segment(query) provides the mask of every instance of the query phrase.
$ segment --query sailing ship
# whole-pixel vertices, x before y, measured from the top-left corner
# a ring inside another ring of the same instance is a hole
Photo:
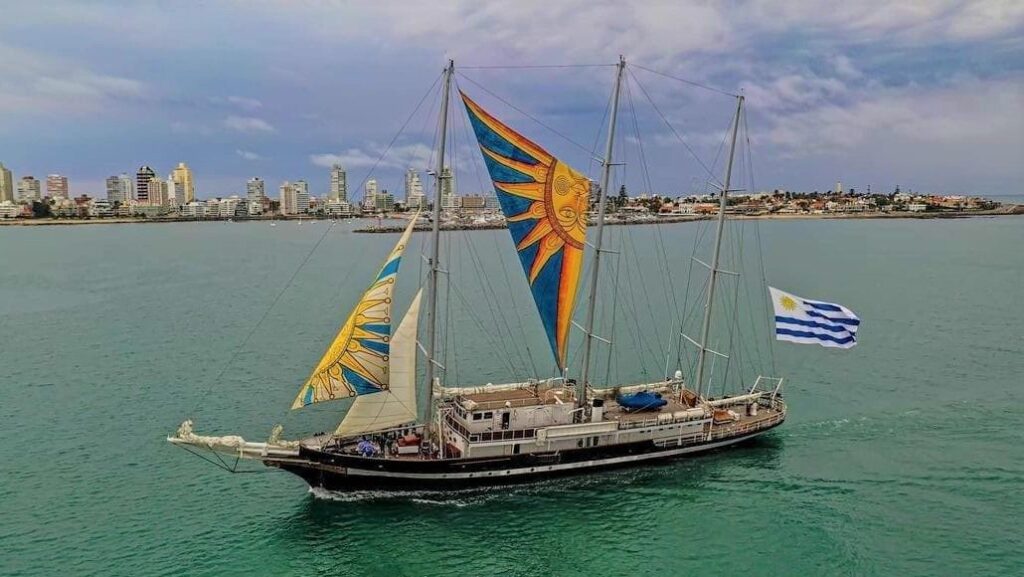
[[[434,202],[426,282],[392,331],[392,303],[401,261],[419,215],[413,217],[374,279],[294,400],[293,409],[339,399],[353,399],[336,430],[295,441],[282,440],[279,425],[266,442],[249,442],[238,436],[198,436],[189,420],[167,441],[187,449],[212,451],[226,468],[234,469],[240,461],[251,460],[298,475],[312,487],[335,491],[445,490],[509,484],[655,462],[702,453],[748,441],[784,423],[787,413],[779,377],[757,376],[750,388],[716,397],[711,395],[709,357],[723,354],[708,347],[719,274],[727,201],[744,98],[738,95],[724,184],[721,189],[700,337],[686,339],[696,347],[696,369],[689,379],[679,370],[663,380],[601,389],[591,386],[594,340],[603,340],[594,330],[608,187],[613,166],[612,154],[625,61],[618,62],[593,225],[587,215],[592,204],[590,182],[580,173],[496,118],[463,92],[459,94],[490,175],[560,375],[521,382],[463,387],[446,386],[434,369],[441,368],[438,333],[438,276],[443,272],[440,236],[441,202]],[[444,69],[439,140],[436,157],[435,191],[444,190],[446,137],[454,63]],[[579,375],[570,375],[567,360],[570,328],[581,328],[584,336]],[[586,253],[590,253],[590,284],[582,326],[573,319]],[[419,386],[429,391],[425,418],[421,418],[417,403]],[[425,313],[425,330],[419,330],[421,312]]]

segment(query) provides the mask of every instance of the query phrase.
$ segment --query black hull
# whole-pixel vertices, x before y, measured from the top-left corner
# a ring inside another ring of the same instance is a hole
[[[371,491],[376,492],[439,492],[521,484],[600,471],[648,465],[701,454],[748,441],[779,425],[781,421],[769,427],[746,435],[681,446],[660,447],[649,441],[627,444],[573,450],[557,454],[528,454],[497,458],[428,460],[372,459],[301,448],[300,460],[264,461],[266,465],[277,467],[301,477],[313,488],[320,488],[333,492]]]

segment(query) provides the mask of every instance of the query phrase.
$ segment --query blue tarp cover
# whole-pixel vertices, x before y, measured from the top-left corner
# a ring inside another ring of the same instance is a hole
[[[663,399],[661,394],[647,391],[642,391],[636,393],[624,395],[619,395],[616,399],[618,404],[624,408],[631,411],[656,410],[667,405],[667,400]]]

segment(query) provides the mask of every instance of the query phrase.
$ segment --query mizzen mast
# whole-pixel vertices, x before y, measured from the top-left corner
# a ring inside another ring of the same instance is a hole
[[[610,183],[613,150],[619,99],[626,60],[621,56],[617,66],[616,81],[610,111],[609,124],[600,187],[598,194],[598,212],[594,243],[594,258],[591,273],[590,291],[584,328],[585,338],[581,375],[576,394],[578,408],[586,404],[586,388],[589,380],[591,356],[594,334],[595,312],[602,247],[603,230],[606,207],[607,190]]]
[[[738,95],[736,114],[733,122],[730,149],[724,184],[720,194],[720,202],[716,232],[716,236],[712,259],[710,265],[710,276],[704,315],[699,343],[695,343],[700,347],[698,359],[695,383],[696,391],[699,399],[702,393],[707,352],[713,352],[708,347],[708,342],[711,325],[712,311],[717,278],[719,272],[720,254],[726,218],[727,199],[729,191],[734,160],[738,129],[741,117],[744,96]]]

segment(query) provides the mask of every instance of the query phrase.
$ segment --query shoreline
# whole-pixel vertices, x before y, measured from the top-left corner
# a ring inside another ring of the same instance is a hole
[[[272,217],[192,218],[133,218],[129,217],[91,218],[0,219],[0,226],[66,226],[120,224],[208,223],[264,223],[314,221],[321,220],[373,220],[381,217],[352,217],[346,218],[310,217],[297,218],[276,216]],[[1007,204],[996,209],[965,212],[951,212],[943,211],[912,213],[908,212],[885,213],[881,212],[811,214],[807,213],[785,214],[729,215],[732,220],[824,220],[879,219],[949,219],[1024,215],[1024,204]],[[692,222],[714,219],[715,215],[676,215],[642,219],[615,221],[606,221],[606,226],[647,225]],[[442,225],[441,230],[490,230],[507,228],[506,224],[502,222],[481,224],[452,224]],[[384,233],[401,232],[405,227],[388,225],[359,228],[352,231],[358,233]],[[425,224],[414,229],[418,231],[431,229]],[[401,219],[400,215],[389,219]]]
[[[914,213],[905,212],[891,213],[872,212],[868,213],[790,214],[730,215],[729,220],[851,220],[874,219],[954,219],[1005,216],[1024,216],[1024,205],[1007,205],[997,209],[980,211],[962,212],[936,212]],[[623,221],[606,221],[605,226],[623,226],[667,224],[696,222],[716,219],[714,215],[695,216],[687,215]],[[441,231],[472,230],[491,230],[508,228],[505,223],[487,223],[478,225],[470,224],[442,224]],[[405,227],[389,225],[387,226],[360,228],[352,231],[356,233],[389,233],[402,232]],[[432,230],[428,224],[415,226],[413,231],[427,231]]]

